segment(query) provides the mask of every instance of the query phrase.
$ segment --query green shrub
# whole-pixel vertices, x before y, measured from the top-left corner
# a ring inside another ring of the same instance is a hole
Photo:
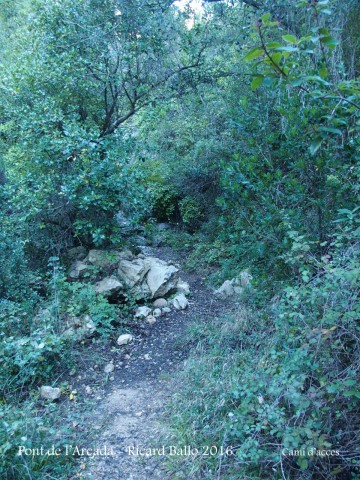
[[[65,444],[76,444],[75,434],[64,422],[60,424],[57,415],[57,406],[53,404],[46,407],[47,416],[32,400],[13,405],[5,404],[0,404],[0,475],[2,480],[43,480],[47,478],[54,478],[60,480],[69,478],[74,457],[70,455],[19,455],[19,447],[38,449],[43,445],[44,451],[51,449],[52,445],[65,451]]]
[[[6,298],[14,300],[22,298],[30,294],[30,290],[29,283],[32,277],[31,273],[29,270],[23,249],[23,244],[19,238],[14,235],[10,235],[5,231],[0,231],[0,298]]]
[[[182,220],[187,227],[191,230],[196,230],[200,225],[204,217],[204,214],[202,206],[198,199],[188,196],[184,198],[179,202],[179,208]]]
[[[182,392],[177,396],[172,407],[175,412],[174,425],[174,442],[181,444],[233,447],[229,456],[200,457],[187,459],[186,472],[192,478],[214,478],[214,472],[222,478],[315,479],[356,478],[360,467],[356,454],[359,431],[359,401],[358,378],[360,351],[360,332],[357,322],[360,311],[358,296],[360,282],[358,265],[359,255],[359,230],[355,211],[342,211],[343,218],[339,219],[341,227],[329,243],[327,251],[320,260],[311,255],[305,239],[294,241],[292,254],[288,256],[287,261],[296,262],[302,278],[297,286],[285,288],[269,309],[257,312],[241,310],[234,318],[216,320],[210,325],[202,326],[198,333],[198,347],[185,368]],[[320,454],[325,451],[333,451],[332,455]],[[292,455],[293,449],[303,453]]]
[[[176,217],[178,213],[178,196],[174,189],[169,186],[163,185],[159,183],[154,183],[148,187],[148,192],[150,196],[150,202],[152,206],[152,214],[157,221],[173,221]]]

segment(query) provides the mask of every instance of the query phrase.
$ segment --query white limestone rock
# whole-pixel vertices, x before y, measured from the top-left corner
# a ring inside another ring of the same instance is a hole
[[[149,288],[151,294],[151,298],[156,298],[163,297],[170,291],[175,289],[178,281],[178,274],[179,270],[174,266],[166,263],[157,258],[153,257],[148,257],[145,261],[149,267],[149,270],[146,279],[147,284]]]
[[[141,283],[147,273],[150,269],[150,265],[146,261],[145,259],[140,258],[136,258],[132,260],[124,259],[119,261],[118,273],[121,279],[131,288]]]
[[[97,293],[101,293],[105,295],[112,295],[116,293],[123,288],[123,285],[117,278],[113,277],[105,277],[105,278],[95,284],[94,288]]]
[[[151,325],[155,324],[156,323],[156,319],[153,315],[149,315],[146,319],[146,322],[150,324]]]
[[[109,373],[113,372],[115,368],[113,362],[111,362],[106,365],[105,365],[104,369],[104,373]]]
[[[187,299],[183,293],[179,293],[176,297],[175,296],[172,302],[176,310],[183,310],[187,308],[189,303]]]
[[[241,272],[239,276],[234,278],[230,280],[226,280],[221,286],[221,287],[214,292],[214,295],[223,300],[233,297],[242,293],[245,287],[249,287],[252,277],[247,270]]]
[[[61,392],[60,388],[54,388],[50,386],[42,386],[40,389],[40,394],[41,398],[43,398],[47,400],[54,401],[60,398],[61,394]]]
[[[85,273],[89,270],[89,265],[82,261],[78,260],[71,265],[71,266],[69,270],[68,277],[73,280],[77,280],[83,277]]]
[[[130,334],[123,334],[119,336],[117,340],[117,344],[120,346],[125,345],[129,343],[133,340],[133,336]]]
[[[158,298],[153,302],[153,306],[156,308],[162,308],[167,306],[168,305],[168,301],[164,298]]]
[[[157,308],[153,310],[153,316],[156,318],[160,317],[162,314],[162,312],[160,308]]]
[[[145,318],[149,315],[151,314],[151,310],[149,307],[145,306],[141,306],[139,307],[138,307],[135,313],[134,317],[137,318]]]
[[[183,293],[185,295],[189,295],[190,293],[190,287],[188,283],[180,279],[179,280],[177,284],[176,288],[179,293]]]

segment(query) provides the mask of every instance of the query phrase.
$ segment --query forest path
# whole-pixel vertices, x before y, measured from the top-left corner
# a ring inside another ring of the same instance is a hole
[[[77,478],[84,478],[88,480],[166,480],[174,477],[166,473],[161,466],[164,454],[169,454],[170,445],[163,445],[162,440],[166,434],[159,420],[164,412],[164,406],[177,390],[176,382],[173,381],[174,373],[180,369],[188,353],[181,341],[184,336],[187,326],[195,320],[206,321],[225,312],[225,304],[215,298],[211,290],[204,285],[201,272],[191,274],[180,271],[181,278],[190,284],[191,294],[189,298],[189,307],[183,311],[173,311],[164,317],[159,318],[156,323],[143,329],[132,344],[126,346],[114,361],[115,366],[114,379],[100,404],[94,410],[92,416],[93,424],[90,429],[98,429],[95,448],[101,448],[106,455],[87,458],[84,470],[80,469]],[[179,261],[174,251],[168,247],[148,248],[143,253],[169,261]],[[146,455],[148,448],[157,449],[158,454]],[[92,434],[92,444],[96,440]]]

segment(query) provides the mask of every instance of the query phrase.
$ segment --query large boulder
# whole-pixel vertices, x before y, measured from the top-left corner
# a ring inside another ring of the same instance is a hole
[[[132,259],[124,259],[120,260],[118,268],[118,276],[124,281],[128,287],[133,288],[135,287],[135,291],[151,298],[157,298],[165,296],[168,292],[175,289],[178,281],[178,269],[174,266],[154,257],[144,257],[140,256]]]
[[[101,293],[105,295],[109,295],[110,296],[118,292],[119,290],[123,288],[123,285],[117,278],[113,277],[105,277],[105,278],[95,284],[94,288],[97,293]]]
[[[147,284],[149,288],[151,294],[151,298],[158,298],[163,297],[170,291],[175,289],[179,279],[179,269],[172,265],[169,265],[165,262],[158,259],[154,257],[148,257],[145,261],[149,266],[149,270],[146,279]]]
[[[130,288],[140,284],[143,280],[145,276],[148,272],[150,268],[150,266],[144,259],[140,258],[135,258],[131,260],[127,259],[120,260],[118,268],[118,275],[126,284]]]

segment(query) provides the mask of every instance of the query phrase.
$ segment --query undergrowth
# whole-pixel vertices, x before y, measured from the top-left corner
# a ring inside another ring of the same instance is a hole
[[[199,454],[170,460],[169,469],[185,472],[177,478],[209,479],[220,478],[224,480],[241,479],[355,479],[360,475],[359,434],[359,397],[358,382],[360,337],[357,322],[359,311],[358,227],[354,229],[351,223],[340,229],[328,246],[328,252],[320,260],[310,255],[304,239],[295,243],[287,261],[298,264],[301,276],[297,285],[285,288],[265,309],[253,308],[250,292],[236,314],[228,318],[215,319],[193,328],[191,336],[196,345],[177,383],[181,388],[171,405],[173,444],[188,445],[199,449]],[[204,447],[214,446],[213,455],[202,455]]]

